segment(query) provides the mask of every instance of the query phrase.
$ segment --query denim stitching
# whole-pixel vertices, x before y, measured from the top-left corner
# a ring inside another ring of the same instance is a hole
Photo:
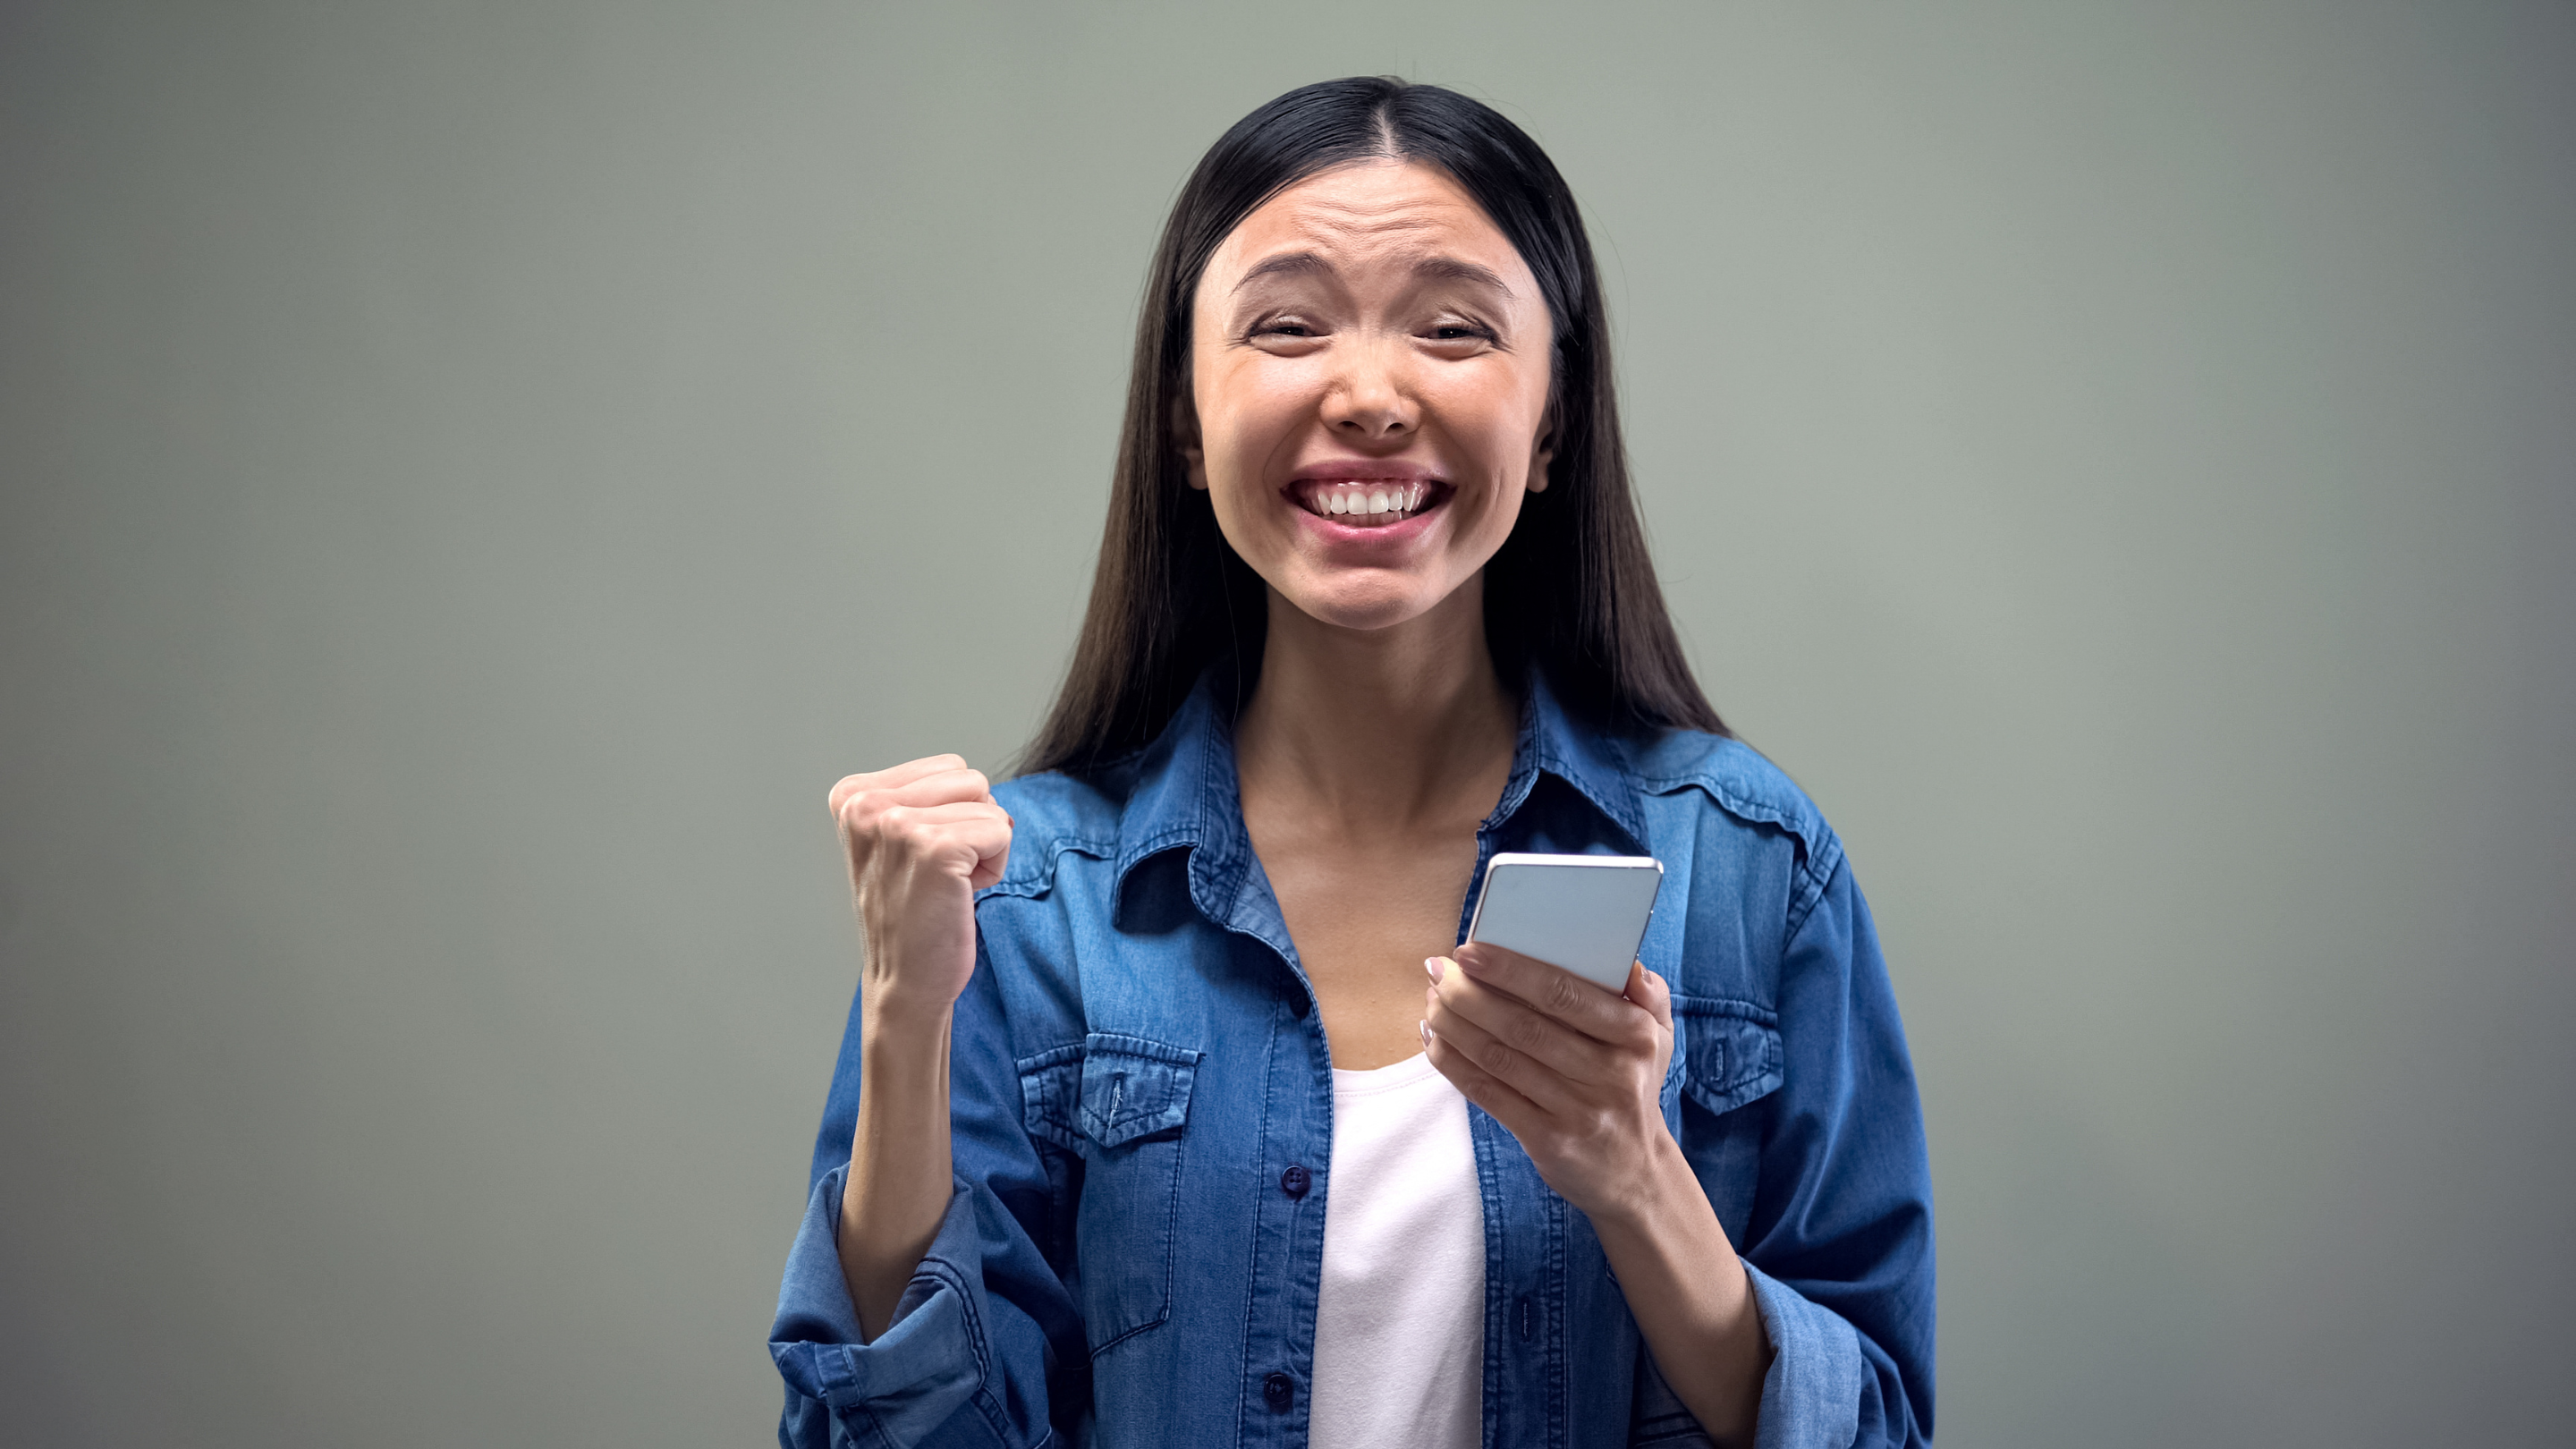
[[[1075,853],[1101,859],[1113,858],[1116,853],[1115,842],[1104,843],[1080,837],[1066,836],[1056,838],[1039,851],[1035,851],[1026,872],[1009,875],[974,894],[978,901],[991,897],[1032,898],[1043,896],[1051,889],[1062,854]]]
[[[1808,884],[1793,901],[1785,919],[1781,945],[1781,961],[1786,962],[1790,946],[1828,889],[1835,874],[1842,867],[1843,857],[1839,839],[1828,831],[1820,848],[1811,856],[1803,876]]]
[[[1254,1170],[1257,1178],[1266,1166],[1263,1156],[1270,1140],[1270,1117],[1278,1064],[1277,1050],[1284,1007],[1275,1003],[1269,1015],[1269,1030],[1264,1049],[1264,1075],[1259,1124],[1254,1141]],[[1257,1272],[1246,1276],[1244,1306],[1245,1341],[1242,1367],[1238,1377],[1238,1405],[1235,1422],[1242,1425],[1248,1412],[1248,1387],[1252,1366],[1250,1339],[1256,1323],[1255,1309],[1262,1276]],[[1260,1213],[1252,1214],[1249,1261],[1259,1263]],[[1294,1216],[1296,1204],[1285,1210]],[[1293,1229],[1282,1235],[1293,1239]]]

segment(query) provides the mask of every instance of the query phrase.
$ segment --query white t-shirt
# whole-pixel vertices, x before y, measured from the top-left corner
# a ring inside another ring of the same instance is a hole
[[[1466,1101],[1424,1054],[1371,1072],[1333,1071],[1335,1113],[1312,1381],[1309,1442],[1316,1449],[1472,1449],[1481,1442],[1485,1240]]]

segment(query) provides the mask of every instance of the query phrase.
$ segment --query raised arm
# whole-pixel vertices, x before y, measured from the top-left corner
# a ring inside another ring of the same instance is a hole
[[[950,757],[846,781],[833,792],[868,950],[818,1143],[806,1213],[787,1261],[769,1347],[786,1389],[779,1440],[798,1449],[1040,1445],[1051,1441],[1056,1413],[1079,1419],[1089,1390],[1082,1324],[1064,1279],[1069,1268],[1039,1244],[1061,1244],[1062,1170],[1027,1133],[1009,1012],[973,915],[973,891],[999,873],[1011,824],[974,774]]]
[[[831,792],[830,803],[843,843],[865,948],[859,992],[863,1036],[859,1109],[836,1238],[842,1271],[861,1326],[872,1337],[883,1332],[947,1210],[952,1173],[949,1055],[953,1006],[973,971],[976,957],[973,891],[998,879],[1009,849],[1012,820],[993,799],[986,777],[952,754],[844,778]]]
[[[1002,863],[1010,854],[1010,817],[992,798],[992,783],[955,755],[934,755],[877,773],[860,773],[832,786],[832,812],[850,868],[850,897],[867,952],[860,965],[860,1078],[857,1131],[850,1139],[850,1176],[840,1199],[840,1270],[867,1336],[882,1334],[948,1208],[948,1030],[956,1000],[974,971],[974,891],[1002,878]]]

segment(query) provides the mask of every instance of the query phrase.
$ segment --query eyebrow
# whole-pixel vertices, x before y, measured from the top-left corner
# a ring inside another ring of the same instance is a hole
[[[1489,287],[1508,297],[1514,295],[1499,273],[1481,264],[1443,255],[1424,255],[1414,261],[1412,269],[1416,276],[1429,279],[1461,281]],[[1333,269],[1322,257],[1312,252],[1293,252],[1268,257],[1248,270],[1233,290],[1239,292],[1264,277],[1330,274]]]
[[[1461,281],[1489,287],[1507,297],[1514,295],[1500,274],[1486,266],[1452,257],[1433,255],[1420,258],[1413,264],[1416,276],[1432,279]]]

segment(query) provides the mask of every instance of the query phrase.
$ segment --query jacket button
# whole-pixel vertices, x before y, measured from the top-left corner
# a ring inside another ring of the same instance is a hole
[[[1294,1382],[1286,1373],[1272,1372],[1264,1379],[1263,1390],[1264,1401],[1271,1411],[1285,1414],[1294,1404]]]
[[[1302,1198],[1309,1191],[1311,1180],[1309,1171],[1301,1165],[1291,1165],[1284,1170],[1279,1179],[1281,1190],[1292,1198]]]

